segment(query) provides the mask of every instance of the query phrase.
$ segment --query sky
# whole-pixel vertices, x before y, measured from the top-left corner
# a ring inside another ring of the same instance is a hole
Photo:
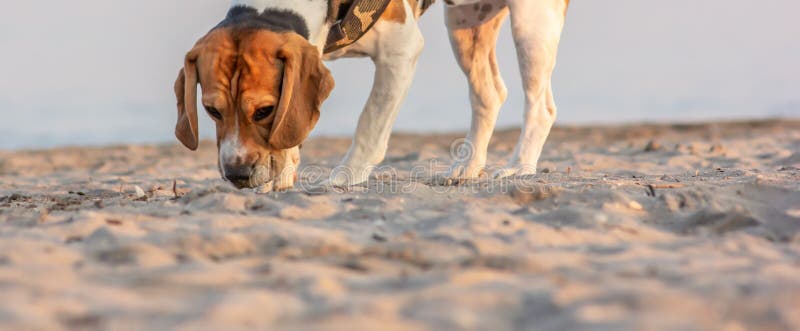
[[[797,20],[800,2],[793,0],[572,0],[553,84],[562,125],[574,125],[652,122],[682,122],[800,116],[800,24]],[[185,54],[195,42],[224,16],[229,0],[143,0],[133,1],[75,0],[71,1],[15,1],[5,5],[0,18],[0,149],[41,148],[69,145],[172,142],[176,113],[172,86]],[[443,20],[441,0],[420,21],[427,42],[413,86],[396,122],[395,132],[441,132],[466,131],[470,118],[467,84],[452,55]],[[315,135],[351,136],[372,84],[373,66],[368,59],[328,62],[338,85],[324,106]],[[498,48],[501,68],[510,92],[498,122],[499,127],[520,126],[524,101],[510,31],[506,23]],[[208,138],[214,135],[211,119],[201,115],[201,135]]]

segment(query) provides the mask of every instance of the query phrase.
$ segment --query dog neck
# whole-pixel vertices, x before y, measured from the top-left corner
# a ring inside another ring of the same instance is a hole
[[[220,23],[218,27],[235,25],[247,28],[262,28],[277,31],[292,31],[302,36],[321,51],[325,44],[330,27],[328,20],[328,14],[329,0],[233,0],[231,7],[225,20]]]

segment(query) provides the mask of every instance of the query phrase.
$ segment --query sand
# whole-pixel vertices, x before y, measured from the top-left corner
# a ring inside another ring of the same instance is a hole
[[[304,144],[303,190],[264,194],[235,190],[217,177],[215,144],[206,141],[196,154],[175,145],[59,148],[39,151],[0,152],[0,330],[248,330],[800,330],[800,121],[556,128],[552,134],[536,176],[495,182],[485,179],[442,186],[438,173],[450,164],[449,148],[458,135],[395,135],[384,167],[368,185],[346,189],[309,190],[345,153],[349,139],[319,137]],[[513,149],[517,131],[499,131],[492,144],[490,160],[498,162]]]

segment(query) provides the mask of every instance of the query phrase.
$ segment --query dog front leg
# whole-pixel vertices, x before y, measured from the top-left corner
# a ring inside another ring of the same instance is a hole
[[[328,183],[334,186],[347,186],[356,185],[367,181],[375,165],[384,160],[392,128],[402,103],[411,85],[416,68],[416,64],[424,44],[423,36],[410,16],[409,21],[403,24],[392,22],[379,22],[370,33],[369,38],[366,37],[355,46],[365,53],[370,55],[376,67],[373,88],[359,120],[354,139],[348,152],[338,167],[334,168]]]
[[[297,180],[297,170],[300,166],[300,147],[295,147],[293,148],[280,150],[277,154],[273,155],[272,161],[272,175],[273,189],[276,191],[283,191],[293,188],[296,180]]]

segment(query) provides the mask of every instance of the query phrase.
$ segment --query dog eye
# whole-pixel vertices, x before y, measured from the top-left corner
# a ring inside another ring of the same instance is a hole
[[[210,107],[206,107],[206,110],[210,116],[218,120],[222,120],[222,115],[216,108]]]
[[[274,106],[267,106],[269,107],[264,107],[257,110],[256,111],[253,116],[253,120],[256,121],[260,121],[265,119],[271,115],[274,111]]]

